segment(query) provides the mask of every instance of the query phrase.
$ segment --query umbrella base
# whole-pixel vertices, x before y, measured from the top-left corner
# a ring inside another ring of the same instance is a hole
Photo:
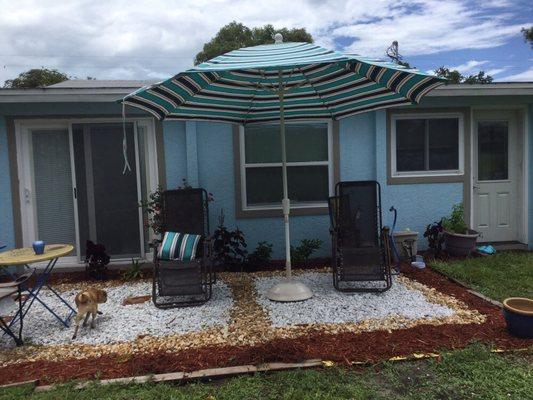
[[[303,301],[313,297],[312,291],[304,284],[295,280],[289,278],[289,279],[279,283],[271,288],[267,293],[267,297],[272,301],[285,302],[292,302]]]

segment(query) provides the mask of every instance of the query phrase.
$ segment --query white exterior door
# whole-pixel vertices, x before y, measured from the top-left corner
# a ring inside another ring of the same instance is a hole
[[[517,135],[517,118],[515,113],[511,111],[486,111],[476,113],[474,119],[473,150],[473,201],[474,229],[481,233],[480,242],[491,242],[514,241],[518,240],[518,215],[520,211],[518,206],[519,154]]]

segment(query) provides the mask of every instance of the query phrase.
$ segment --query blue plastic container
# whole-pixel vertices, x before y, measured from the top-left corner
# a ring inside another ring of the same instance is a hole
[[[37,241],[33,242],[32,246],[36,255],[40,255],[44,253],[45,245],[44,241]]]
[[[504,305],[503,312],[507,325],[508,330],[514,335],[518,337],[532,339],[533,337],[533,300],[526,298],[509,298],[504,300],[503,307]]]

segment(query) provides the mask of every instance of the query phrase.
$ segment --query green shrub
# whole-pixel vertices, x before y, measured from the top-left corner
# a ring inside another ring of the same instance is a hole
[[[445,231],[452,233],[463,234],[467,233],[468,229],[468,225],[466,223],[464,219],[464,208],[461,202],[453,206],[451,216],[442,218],[442,225]]]
[[[254,267],[267,265],[271,262],[273,249],[273,244],[263,241],[261,242],[259,242],[255,250],[249,255],[248,260],[249,264]]]
[[[141,268],[141,267],[143,263],[140,259],[133,259],[132,257],[132,262],[129,268],[123,271],[122,272],[122,278],[125,280],[135,280],[140,279],[144,277],[144,274]]]
[[[322,240],[318,239],[304,239],[300,242],[299,246],[295,247],[291,246],[291,258],[292,262],[297,264],[304,263],[308,262],[312,254],[318,250],[323,244]]]

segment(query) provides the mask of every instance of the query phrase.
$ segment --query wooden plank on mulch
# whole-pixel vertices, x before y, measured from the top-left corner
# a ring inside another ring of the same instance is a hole
[[[470,293],[500,308],[504,308],[502,303],[492,299],[478,292],[473,290],[465,283],[440,271],[436,269],[430,267],[431,270],[437,273],[451,281],[461,286],[467,290]]]
[[[294,369],[318,367],[323,365],[322,361],[318,359],[314,359],[296,363],[283,363],[279,362],[256,365],[248,365],[218,368],[207,369],[190,372],[179,372],[131,377],[109,379],[99,381],[99,385],[120,384],[129,384],[134,383],[139,384],[149,382],[157,382],[184,381],[211,378],[220,378],[249,373],[277,371]],[[48,385],[44,386],[37,386],[34,391],[39,392],[53,390],[55,385]],[[75,386],[76,389],[83,389],[91,383],[89,382],[84,382]]]
[[[28,380],[26,381],[18,382],[2,385],[0,385],[0,389],[5,389],[10,388],[23,386],[30,385],[35,387],[38,383],[38,380]]]
[[[490,303],[500,308],[503,308],[503,304],[500,302],[492,299],[482,294],[471,289],[467,289],[468,292]]]

